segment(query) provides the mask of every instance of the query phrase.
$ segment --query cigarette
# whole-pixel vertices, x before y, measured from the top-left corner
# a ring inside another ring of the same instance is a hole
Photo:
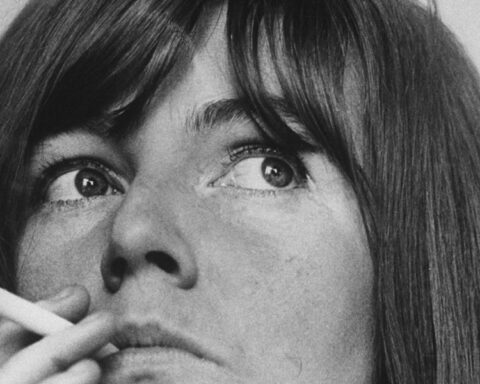
[[[0,288],[0,317],[4,317],[9,319],[31,331],[39,335],[46,336],[63,330],[74,325],[73,323],[51,312],[10,292]],[[116,347],[111,344],[107,344],[93,355],[95,358],[100,359],[119,351]]]

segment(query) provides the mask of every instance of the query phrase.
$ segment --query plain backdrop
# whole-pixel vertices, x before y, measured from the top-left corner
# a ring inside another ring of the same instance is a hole
[[[480,0],[437,0],[442,18],[447,25],[455,32],[476,64],[480,69]],[[14,16],[27,0],[0,0],[0,33],[3,31]],[[419,0],[426,3],[429,0]],[[95,1],[93,0],[82,0],[85,1]]]
[[[442,19],[456,34],[480,70],[480,0],[437,0],[439,5],[440,14]]]

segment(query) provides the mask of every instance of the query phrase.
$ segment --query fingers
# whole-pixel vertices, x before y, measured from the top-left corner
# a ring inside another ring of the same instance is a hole
[[[26,331],[20,326],[10,321],[2,321],[0,324],[0,366],[11,356],[26,345],[34,341],[34,336],[30,333]]]
[[[75,322],[87,314],[90,299],[87,291],[83,287],[77,286],[71,286],[63,290],[58,294],[49,299],[38,302],[37,304],[42,307],[58,314],[63,317]],[[0,321],[0,365],[4,363],[9,357],[27,345],[38,339],[38,336],[34,335],[19,325],[9,320],[4,319]]]
[[[56,380],[55,376],[67,369],[77,362],[92,354],[101,347],[108,343],[114,332],[114,322],[112,316],[104,313],[98,313],[88,317],[80,323],[54,335],[48,336],[17,353],[0,369],[0,383],[5,384],[35,384],[47,379]]]
[[[54,375],[47,379],[41,382],[40,384],[99,384],[101,377],[101,370],[99,366],[94,360],[84,359],[70,367],[67,371]]]

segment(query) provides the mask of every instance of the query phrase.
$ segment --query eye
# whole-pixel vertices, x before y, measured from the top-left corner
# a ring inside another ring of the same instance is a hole
[[[263,191],[268,190],[288,190],[301,187],[305,184],[306,180],[305,172],[299,161],[288,156],[283,155],[278,151],[266,148],[250,148],[234,155],[235,160],[228,172],[214,183],[215,186],[226,187],[233,187],[242,189]]]
[[[99,196],[113,195],[123,193],[123,187],[119,181],[108,168],[94,161],[78,160],[57,163],[45,172],[48,174],[43,178],[42,195],[43,202],[60,202],[81,200]]]

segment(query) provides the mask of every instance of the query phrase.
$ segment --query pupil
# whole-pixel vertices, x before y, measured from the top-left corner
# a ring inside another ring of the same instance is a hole
[[[108,182],[104,176],[100,172],[90,169],[84,169],[79,171],[75,178],[75,185],[77,189],[82,196],[87,197],[103,195],[107,192],[109,186]]]
[[[277,188],[284,188],[288,186],[293,181],[294,177],[293,171],[290,166],[283,161],[275,158],[268,158],[263,161],[262,166],[262,173],[264,178],[268,183]]]

